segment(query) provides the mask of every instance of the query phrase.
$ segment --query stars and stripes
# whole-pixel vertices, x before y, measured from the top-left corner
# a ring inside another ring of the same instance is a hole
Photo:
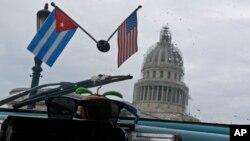
[[[49,66],[51,67],[57,59],[71,38],[74,34],[78,26],[75,22],[74,22],[67,16],[61,11],[59,9],[55,8],[48,17],[42,26],[29,45],[27,49],[33,53],[36,57],[44,62]]]
[[[119,68],[122,64],[123,63],[138,50],[137,43],[137,14],[135,10],[120,26],[119,25],[118,32],[118,66]]]

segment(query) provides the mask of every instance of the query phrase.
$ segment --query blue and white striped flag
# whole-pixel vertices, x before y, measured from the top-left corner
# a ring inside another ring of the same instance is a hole
[[[71,38],[74,34],[78,26],[74,21],[73,21],[59,9],[55,8],[48,17],[42,26],[29,45],[27,49],[33,53],[36,57],[44,62],[49,66],[51,67],[57,59]]]

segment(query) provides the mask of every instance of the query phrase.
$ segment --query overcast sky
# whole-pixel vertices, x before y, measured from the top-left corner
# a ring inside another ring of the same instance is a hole
[[[110,40],[111,50],[106,53],[102,53],[97,50],[96,44],[84,33],[79,28],[51,69],[44,63],[40,84],[50,83],[64,81],[70,81],[75,82],[88,79],[92,76],[100,74],[118,75],[123,74],[130,74],[134,76],[133,80],[129,80],[114,84],[103,86],[102,92],[112,89],[122,92],[127,101],[132,101],[133,89],[134,83],[141,78],[141,67],[145,54],[150,46],[159,41],[159,32],[163,25],[168,24],[172,34],[172,40],[177,46],[183,54],[185,70],[185,82],[189,88],[189,93],[191,96],[188,112],[205,122],[232,123],[249,123],[250,115],[249,110],[250,92],[250,64],[250,1],[246,0],[193,0],[191,1],[181,0],[85,0],[55,0],[54,2],[92,35],[98,40],[102,39],[106,40],[111,34],[121,23],[139,4],[143,6],[138,12],[138,39],[139,51],[128,60],[119,68],[117,68],[117,34]],[[14,1],[0,0],[0,11],[1,15],[0,22],[0,88],[1,90],[0,97],[6,97],[11,89],[21,87],[30,87],[31,79],[29,75],[33,73],[31,69],[34,65],[33,54],[26,49],[36,32],[36,12],[44,7],[44,3],[52,1],[41,0],[37,1],[31,0]],[[50,5],[49,10],[53,10]],[[201,109],[199,113],[197,109]]]

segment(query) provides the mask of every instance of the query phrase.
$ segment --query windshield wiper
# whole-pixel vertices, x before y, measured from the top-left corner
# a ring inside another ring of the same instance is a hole
[[[92,80],[94,79],[84,80],[86,81],[81,81],[74,83],[69,82],[53,83],[53,85],[59,84],[60,86],[56,88],[48,90],[44,92],[41,92],[28,98],[13,105],[14,109],[15,109],[28,105],[33,104],[40,101],[44,100],[46,97],[57,96],[65,95],[73,92],[79,87],[84,87],[89,88],[99,86],[101,83],[101,85],[105,85],[111,83],[125,80],[132,79],[133,77],[129,75],[122,75],[114,76],[102,77],[105,75],[99,75],[99,76],[95,78],[104,78],[102,79],[104,80],[100,79],[97,81]],[[41,89],[39,88],[38,88],[34,90]],[[28,94],[30,92],[29,90]],[[48,85],[47,83],[46,85]],[[44,85],[43,87],[45,87]]]
[[[51,84],[46,84],[34,87],[28,90],[20,92],[16,94],[9,96],[9,97],[2,100],[0,100],[0,106],[1,106],[12,101],[24,96],[25,96],[32,92],[42,88],[52,86],[61,85],[61,83],[49,83]]]

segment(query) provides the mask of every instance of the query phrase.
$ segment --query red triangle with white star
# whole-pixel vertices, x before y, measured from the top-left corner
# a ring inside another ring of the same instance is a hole
[[[62,32],[68,30],[73,29],[78,27],[76,23],[74,22],[67,16],[61,11],[58,9],[57,8],[55,12],[56,16],[56,31],[58,32]]]

